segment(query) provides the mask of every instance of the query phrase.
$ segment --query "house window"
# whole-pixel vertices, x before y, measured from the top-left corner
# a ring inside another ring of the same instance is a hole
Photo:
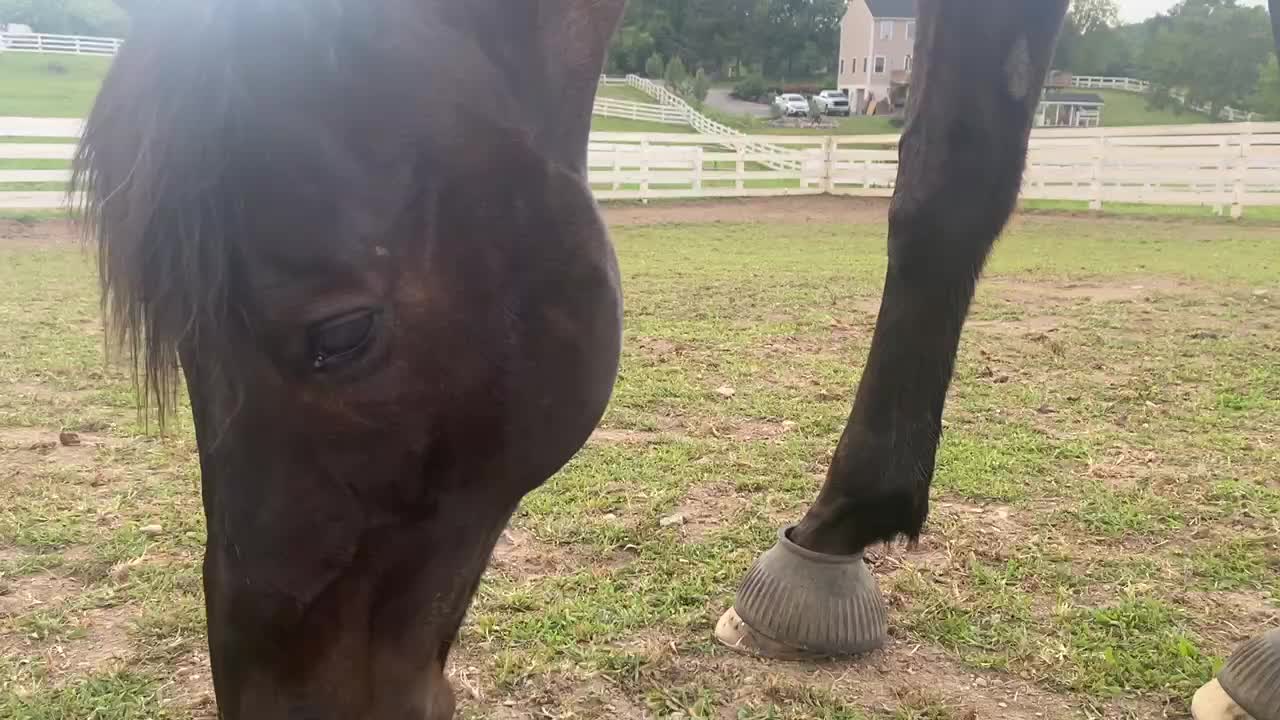
[[[915,22],[907,22],[905,26],[905,39],[908,41],[913,41],[915,34]]]
[[[880,40],[890,40],[893,36],[893,21],[882,21],[880,24]]]
[[[868,58],[864,56],[862,66],[863,72],[867,72],[869,68],[869,62]]]
[[[840,74],[845,74],[845,59],[842,58],[840,61]]]
[[[876,56],[874,66],[874,73],[884,73],[886,68],[886,58],[883,56]]]
[[[904,70],[910,72],[912,69],[912,55],[906,55],[904,62]]]

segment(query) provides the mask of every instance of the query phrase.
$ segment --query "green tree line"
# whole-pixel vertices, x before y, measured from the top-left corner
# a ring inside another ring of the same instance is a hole
[[[1127,76],[1147,80],[1158,86],[1150,101],[1156,105],[1171,103],[1169,89],[1185,92],[1193,103],[1251,109],[1280,119],[1280,69],[1276,65],[1267,10],[1233,0],[1184,0],[1169,11],[1141,23],[1120,25],[1116,0],[1073,0],[1055,56],[1055,67],[1083,75]],[[623,24],[612,44],[607,72],[611,74],[638,73],[659,79],[674,58],[691,74],[701,68],[709,77],[719,79],[757,75],[783,82],[830,76],[839,55],[839,28],[846,0],[630,0]]]
[[[128,28],[128,19],[124,12],[110,0],[0,0],[0,23],[16,23],[28,25],[39,33],[115,37],[124,37]]]
[[[1148,80],[1156,86],[1150,100],[1153,105],[1179,107],[1168,94],[1172,90],[1186,93],[1192,104],[1208,104],[1216,110],[1226,106],[1257,111],[1280,119],[1280,75],[1276,70],[1275,46],[1266,9],[1242,4],[1236,0],[1185,0],[1164,13],[1137,24],[1118,26],[1115,0],[1073,0],[1071,13],[1064,28],[1055,57],[1055,66],[1080,75],[1125,76]]]
[[[1074,0],[1055,55],[1055,66],[1082,75],[1128,76],[1149,80],[1157,86],[1152,104],[1169,104],[1169,89],[1186,92],[1192,102],[1249,109],[1280,119],[1280,77],[1266,9],[1231,0],[1184,0],[1169,11],[1139,24],[1119,25],[1116,0]],[[846,0],[630,0],[622,27],[613,40],[607,68],[611,74],[646,73],[655,79],[664,75],[674,59],[688,73],[690,88],[701,70],[704,78],[761,76],[780,81],[803,80],[831,74],[839,52],[839,27]],[[128,18],[111,0],[0,0],[0,22],[24,23],[44,33],[125,36]]]
[[[846,0],[630,0],[621,29],[614,39],[608,61],[609,74],[642,73],[655,56],[664,69],[675,57],[691,72],[701,69],[712,77],[723,78],[759,74],[776,79],[806,79],[829,72],[839,53],[839,28]]]

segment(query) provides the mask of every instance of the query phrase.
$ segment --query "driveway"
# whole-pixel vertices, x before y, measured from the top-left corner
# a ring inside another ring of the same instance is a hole
[[[712,87],[706,99],[706,104],[717,111],[736,115],[763,118],[771,117],[769,105],[744,101],[731,97],[731,88],[718,88]]]

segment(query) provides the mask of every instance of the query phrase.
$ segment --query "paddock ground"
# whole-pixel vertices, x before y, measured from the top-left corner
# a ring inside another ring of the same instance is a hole
[[[918,549],[880,548],[870,558],[891,605],[893,637],[887,650],[850,663],[764,664],[718,648],[711,631],[747,565],[814,496],[838,434],[870,339],[884,265],[885,205],[860,201],[804,199],[607,208],[627,281],[626,355],[612,408],[588,447],[552,482],[528,498],[496,552],[450,667],[467,718],[929,719],[1186,718],[1189,696],[1238,642],[1280,620],[1280,229],[1218,222],[1026,215],[1016,218],[994,255],[965,336],[948,408],[929,530]],[[211,717],[212,699],[204,642],[198,561],[203,533],[194,443],[188,420],[166,439],[145,435],[136,417],[126,371],[104,361],[93,261],[64,223],[0,221],[0,659],[0,718],[35,720]],[[79,445],[60,445],[60,430],[78,432]]]

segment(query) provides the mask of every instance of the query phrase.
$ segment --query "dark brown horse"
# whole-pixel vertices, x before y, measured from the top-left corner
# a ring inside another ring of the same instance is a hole
[[[190,398],[200,452],[208,533],[204,573],[215,690],[224,719],[392,719],[449,718],[455,705],[444,672],[447,656],[497,537],[522,497],[558,470],[588,438],[608,402],[620,353],[621,301],[614,255],[585,178],[586,146],[597,77],[625,0],[203,0],[137,3],[134,30],[112,69],[88,123],[77,165],[77,185],[87,191],[90,226],[99,241],[104,300],[122,341],[133,349],[145,394],[164,417],[173,412],[181,368]],[[729,643],[765,654],[855,652],[883,637],[883,616],[869,579],[849,575],[868,605],[850,617],[822,573],[863,566],[823,562],[858,555],[868,544],[921,533],[957,343],[985,256],[1015,206],[1033,112],[1068,0],[921,0],[912,108],[901,146],[900,178],[890,214],[889,269],[876,334],[848,425],[819,498],[784,543],[796,549],[756,568],[719,633]],[[787,606],[747,610],[752,589],[788,577],[829,621],[829,634],[786,625]]]

